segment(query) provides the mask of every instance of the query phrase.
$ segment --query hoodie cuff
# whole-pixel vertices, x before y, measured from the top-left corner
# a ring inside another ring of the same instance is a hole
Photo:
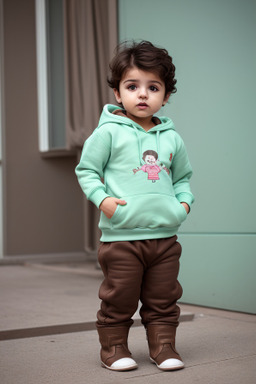
[[[183,192],[178,194],[177,193],[176,197],[180,203],[183,202],[187,203],[189,206],[190,208],[191,206],[194,201],[194,196],[192,194]]]
[[[91,201],[99,208],[99,207],[101,203],[105,198],[110,197],[110,195],[106,194],[104,190],[100,189],[96,190],[88,199]]]

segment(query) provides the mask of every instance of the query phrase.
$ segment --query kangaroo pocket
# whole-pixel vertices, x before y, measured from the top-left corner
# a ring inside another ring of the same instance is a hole
[[[146,195],[125,196],[121,197],[128,203],[124,206],[118,205],[114,214],[110,221],[113,228],[127,229],[138,228],[147,228],[168,227],[172,228],[178,226],[186,219],[187,215],[185,208],[178,201],[175,196],[154,194],[148,194]]]

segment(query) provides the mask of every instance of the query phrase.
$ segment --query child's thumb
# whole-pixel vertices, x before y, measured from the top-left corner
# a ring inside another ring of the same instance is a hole
[[[128,203],[124,200],[118,199],[116,202],[117,204],[121,205],[125,205]]]

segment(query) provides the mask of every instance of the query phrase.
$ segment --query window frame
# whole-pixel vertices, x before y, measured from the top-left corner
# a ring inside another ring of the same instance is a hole
[[[38,105],[38,118],[39,140],[39,149],[42,153],[50,151],[49,138],[49,123],[48,118],[49,114],[48,91],[48,83],[47,52],[47,39],[46,16],[46,0],[36,0],[36,41],[37,63],[37,83]]]
[[[35,5],[36,31],[36,44],[37,66],[37,84],[38,106],[38,130],[39,134],[38,137],[39,142],[38,142],[40,154],[44,157],[67,156],[74,156],[77,152],[73,149],[69,149],[66,144],[66,139],[64,146],[56,146],[52,145],[53,127],[51,123],[51,91],[49,85],[50,72],[49,63],[48,34],[47,3],[48,0],[36,0]],[[65,60],[64,56],[63,60]],[[65,109],[64,114],[65,116]]]
[[[3,133],[5,117],[4,112],[5,111],[4,104],[4,57],[3,59],[4,51],[4,42],[3,38],[4,34],[3,21],[3,0],[0,0],[0,259],[4,258],[4,173],[3,168],[4,146],[4,135]]]

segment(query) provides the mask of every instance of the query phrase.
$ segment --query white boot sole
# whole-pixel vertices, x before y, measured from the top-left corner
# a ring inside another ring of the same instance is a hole
[[[108,366],[102,362],[101,363],[102,367],[103,367],[110,370],[115,371],[128,371],[133,370],[138,368],[138,366],[136,362],[129,364],[126,365],[122,367],[123,366],[117,367]]]
[[[184,368],[185,366],[183,362],[177,359],[169,359],[172,360],[176,360],[177,362],[177,364],[175,364],[168,366],[164,367],[163,365],[161,368],[161,366],[164,362],[159,365],[150,357],[150,361],[155,364],[156,364],[156,365],[160,370],[165,371],[179,370]]]

